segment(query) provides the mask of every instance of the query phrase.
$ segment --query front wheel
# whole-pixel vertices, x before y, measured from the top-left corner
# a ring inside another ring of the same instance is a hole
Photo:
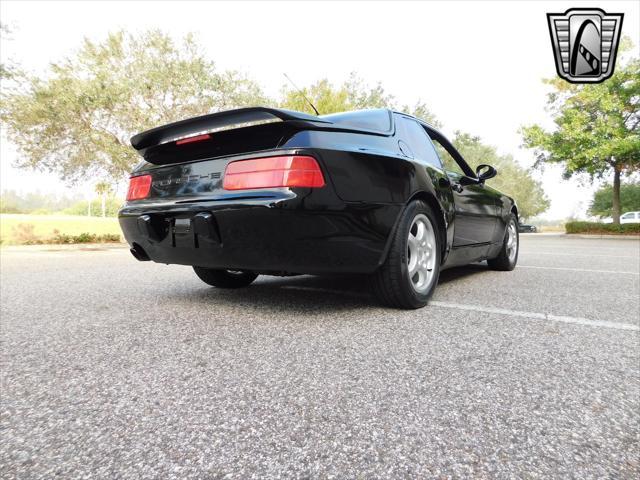
[[[507,225],[502,247],[499,253],[495,258],[487,260],[489,267],[495,270],[504,271],[510,271],[514,269],[517,263],[519,248],[519,238],[517,220],[515,214],[511,213]]]
[[[440,270],[441,254],[440,237],[437,220],[435,214],[429,205],[421,201],[414,201],[409,204],[403,213],[393,237],[386,261],[373,276],[373,284],[375,292],[380,299],[386,304],[393,307],[407,309],[416,309],[426,305],[437,284]]]
[[[195,266],[193,268],[197,276],[203,281],[209,285],[220,288],[240,288],[248,286],[250,284],[257,278],[258,274],[248,271],[237,271],[213,269]]]

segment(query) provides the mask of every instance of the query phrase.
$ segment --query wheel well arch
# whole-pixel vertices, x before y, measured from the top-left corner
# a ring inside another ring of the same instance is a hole
[[[440,204],[434,195],[425,191],[418,191],[412,195],[406,203],[406,205],[415,200],[421,200],[428,204],[433,209],[436,214],[440,234],[441,248],[441,257],[443,261],[447,248],[447,227],[445,214]]]
[[[512,206],[510,211],[515,214],[516,218],[518,220],[518,224],[520,219],[519,217],[519,213],[517,207],[514,202],[514,204]]]

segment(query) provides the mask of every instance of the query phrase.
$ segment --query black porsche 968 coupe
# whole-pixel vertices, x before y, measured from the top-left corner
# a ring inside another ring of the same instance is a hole
[[[144,159],[132,172],[126,203],[119,213],[119,221],[134,258],[168,264],[190,265],[205,283],[222,288],[247,287],[258,275],[333,274],[369,274],[378,299],[391,306],[410,309],[424,306],[436,287],[441,269],[486,260],[490,268],[507,271],[514,269],[518,256],[518,209],[513,199],[485,185],[498,172],[489,165],[479,165],[474,172],[455,148],[437,129],[415,117],[388,110],[366,110],[319,116],[272,108],[246,108],[201,116],[155,128],[134,136],[130,142]]]

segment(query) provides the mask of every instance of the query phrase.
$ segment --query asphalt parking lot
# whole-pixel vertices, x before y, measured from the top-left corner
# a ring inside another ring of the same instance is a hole
[[[418,311],[399,311],[378,307],[361,278],[263,277],[242,291],[218,291],[200,282],[189,268],[136,262],[123,248],[72,250],[43,247],[2,250],[1,262],[2,404],[1,412],[0,475],[4,478],[296,478],[552,478],[639,478],[640,469],[640,241],[584,239],[561,236],[523,235],[519,266],[514,272],[491,272],[483,264],[443,272],[432,305]]]

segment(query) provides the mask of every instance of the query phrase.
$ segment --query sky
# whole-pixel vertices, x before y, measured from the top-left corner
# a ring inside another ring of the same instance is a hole
[[[325,78],[338,85],[353,71],[371,85],[379,83],[403,105],[423,100],[442,123],[446,135],[458,130],[476,134],[503,154],[511,154],[526,168],[533,164],[533,153],[521,147],[520,126],[537,122],[549,129],[554,125],[544,105],[549,88],[540,80],[557,76],[545,14],[561,12],[573,7],[599,7],[610,13],[625,13],[622,32],[634,41],[636,56],[640,47],[640,1],[562,2],[466,2],[460,1],[438,2],[303,2],[187,2],[162,1],[148,2],[46,2],[1,0],[0,19],[13,33],[0,43],[0,60],[11,60],[31,72],[45,76],[49,64],[75,52],[84,37],[99,41],[112,31],[122,29],[134,33],[157,28],[179,38],[192,31],[208,56],[222,69],[240,70],[260,84],[268,95],[276,98],[285,82],[284,71],[300,86]],[[4,135],[0,139],[0,189],[64,193],[78,191],[91,196],[94,180],[70,188],[53,175],[13,168],[18,154]],[[559,167],[533,172],[541,180],[552,205],[544,215],[549,220],[584,215],[596,186],[577,180],[562,181]]]

